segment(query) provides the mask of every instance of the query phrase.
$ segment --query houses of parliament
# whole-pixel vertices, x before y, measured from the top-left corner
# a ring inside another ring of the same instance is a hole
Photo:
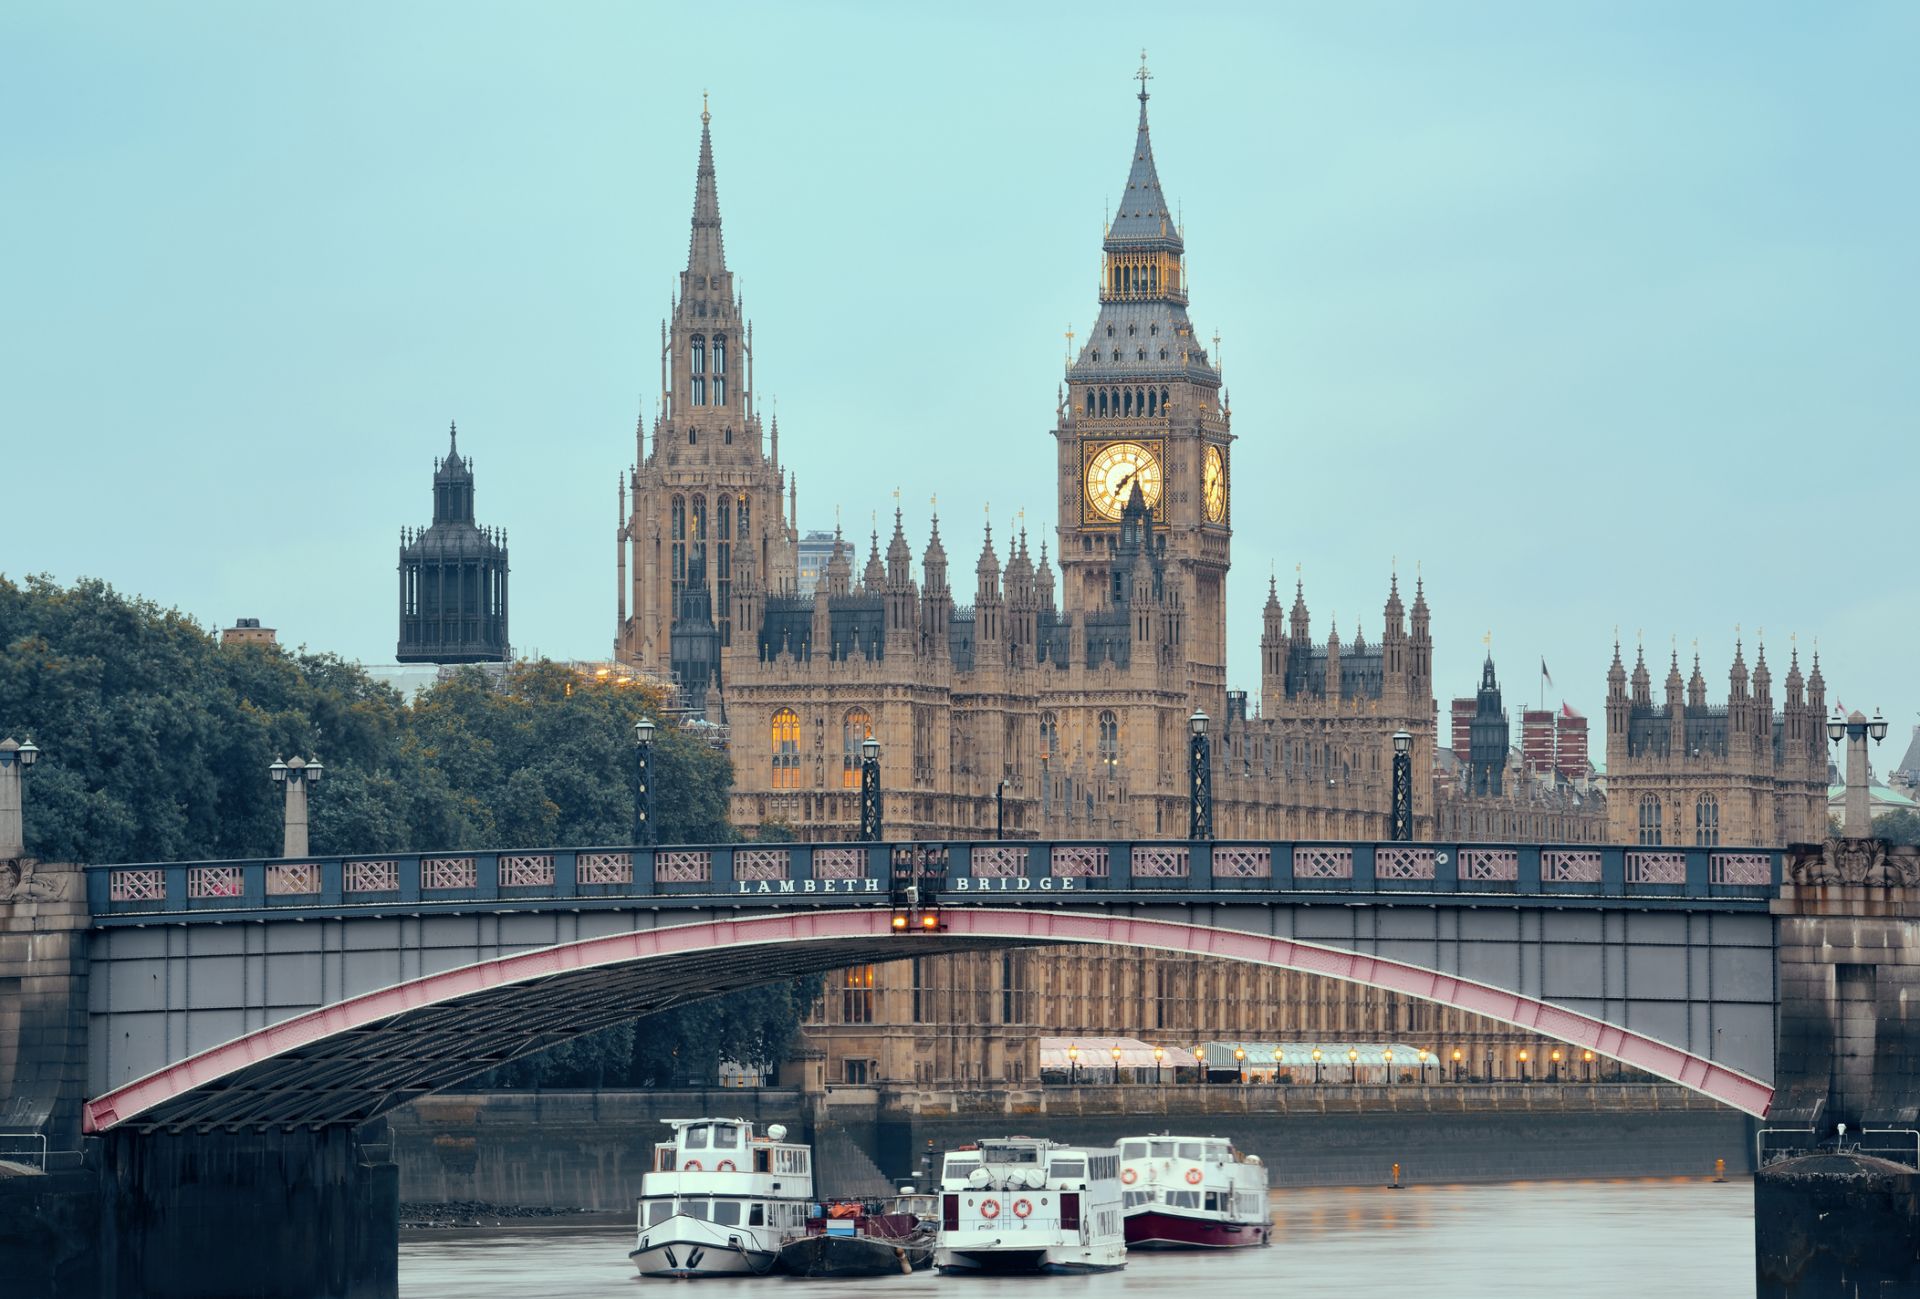
[[[937,515],[916,556],[896,507],[888,536],[837,542],[821,581],[801,593],[795,476],[754,396],[756,342],[726,259],[710,115],[702,109],[689,249],[661,340],[659,415],[635,430],[635,462],[621,483],[616,658],[675,684],[686,708],[726,727],[735,774],[731,816],[744,831],[775,824],[806,840],[855,838],[861,741],[880,741],[888,839],[991,839],[1002,815],[1007,838],[1185,837],[1190,714],[1213,718],[1214,829],[1220,840],[1376,840],[1388,837],[1393,734],[1413,736],[1415,837],[1599,843],[1610,834],[1605,798],[1532,778],[1486,779],[1486,768],[1507,763],[1506,725],[1490,660],[1481,685],[1475,752],[1443,768],[1432,665],[1434,615],[1421,580],[1382,574],[1375,625],[1316,630],[1303,583],[1268,584],[1256,692],[1229,689],[1225,599],[1232,552],[1236,469],[1259,473],[1261,451],[1239,452],[1227,389],[1190,312],[1183,237],[1156,173],[1144,66],[1123,195],[1104,232],[1097,315],[1064,373],[1052,425],[1058,520],[1049,532],[943,536]],[[937,1086],[1031,1078],[1040,1034],[1108,1033],[1193,1042],[1219,1036],[1406,1038],[1504,1057],[1532,1041],[1488,1020],[1309,975],[1138,953],[1021,952],[929,958],[835,973],[807,1040],[823,1081]]]

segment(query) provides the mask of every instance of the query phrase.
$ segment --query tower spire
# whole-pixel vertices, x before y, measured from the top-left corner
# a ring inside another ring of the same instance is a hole
[[[689,275],[710,275],[724,272],[726,268],[710,128],[711,115],[703,92],[702,127],[696,179],[688,269]]]

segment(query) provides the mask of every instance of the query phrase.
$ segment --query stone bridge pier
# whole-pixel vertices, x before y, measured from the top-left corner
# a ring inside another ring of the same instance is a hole
[[[1756,1180],[1757,1267],[1760,1299],[1831,1294],[1920,1294],[1920,849],[1872,839],[1844,838],[1792,850],[1774,912],[1779,1005],[1774,1102],[1760,1137],[1762,1168]]]

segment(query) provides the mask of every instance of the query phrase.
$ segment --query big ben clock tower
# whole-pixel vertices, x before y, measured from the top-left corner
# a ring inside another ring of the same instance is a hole
[[[1218,717],[1225,702],[1225,581],[1231,557],[1231,424],[1221,402],[1220,376],[1188,317],[1182,239],[1157,177],[1148,128],[1147,70],[1143,58],[1136,144],[1123,196],[1104,237],[1099,316],[1067,372],[1068,392],[1058,420],[1059,552],[1065,609],[1094,612],[1108,603],[1111,557],[1118,547],[1122,510],[1136,485],[1151,510],[1170,573],[1176,574],[1185,605],[1182,639],[1194,701]]]

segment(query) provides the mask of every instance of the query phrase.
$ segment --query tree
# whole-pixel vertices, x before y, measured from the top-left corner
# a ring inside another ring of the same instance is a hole
[[[1920,813],[1910,809],[1900,808],[1873,819],[1873,831],[1875,836],[1897,844],[1920,844]]]

